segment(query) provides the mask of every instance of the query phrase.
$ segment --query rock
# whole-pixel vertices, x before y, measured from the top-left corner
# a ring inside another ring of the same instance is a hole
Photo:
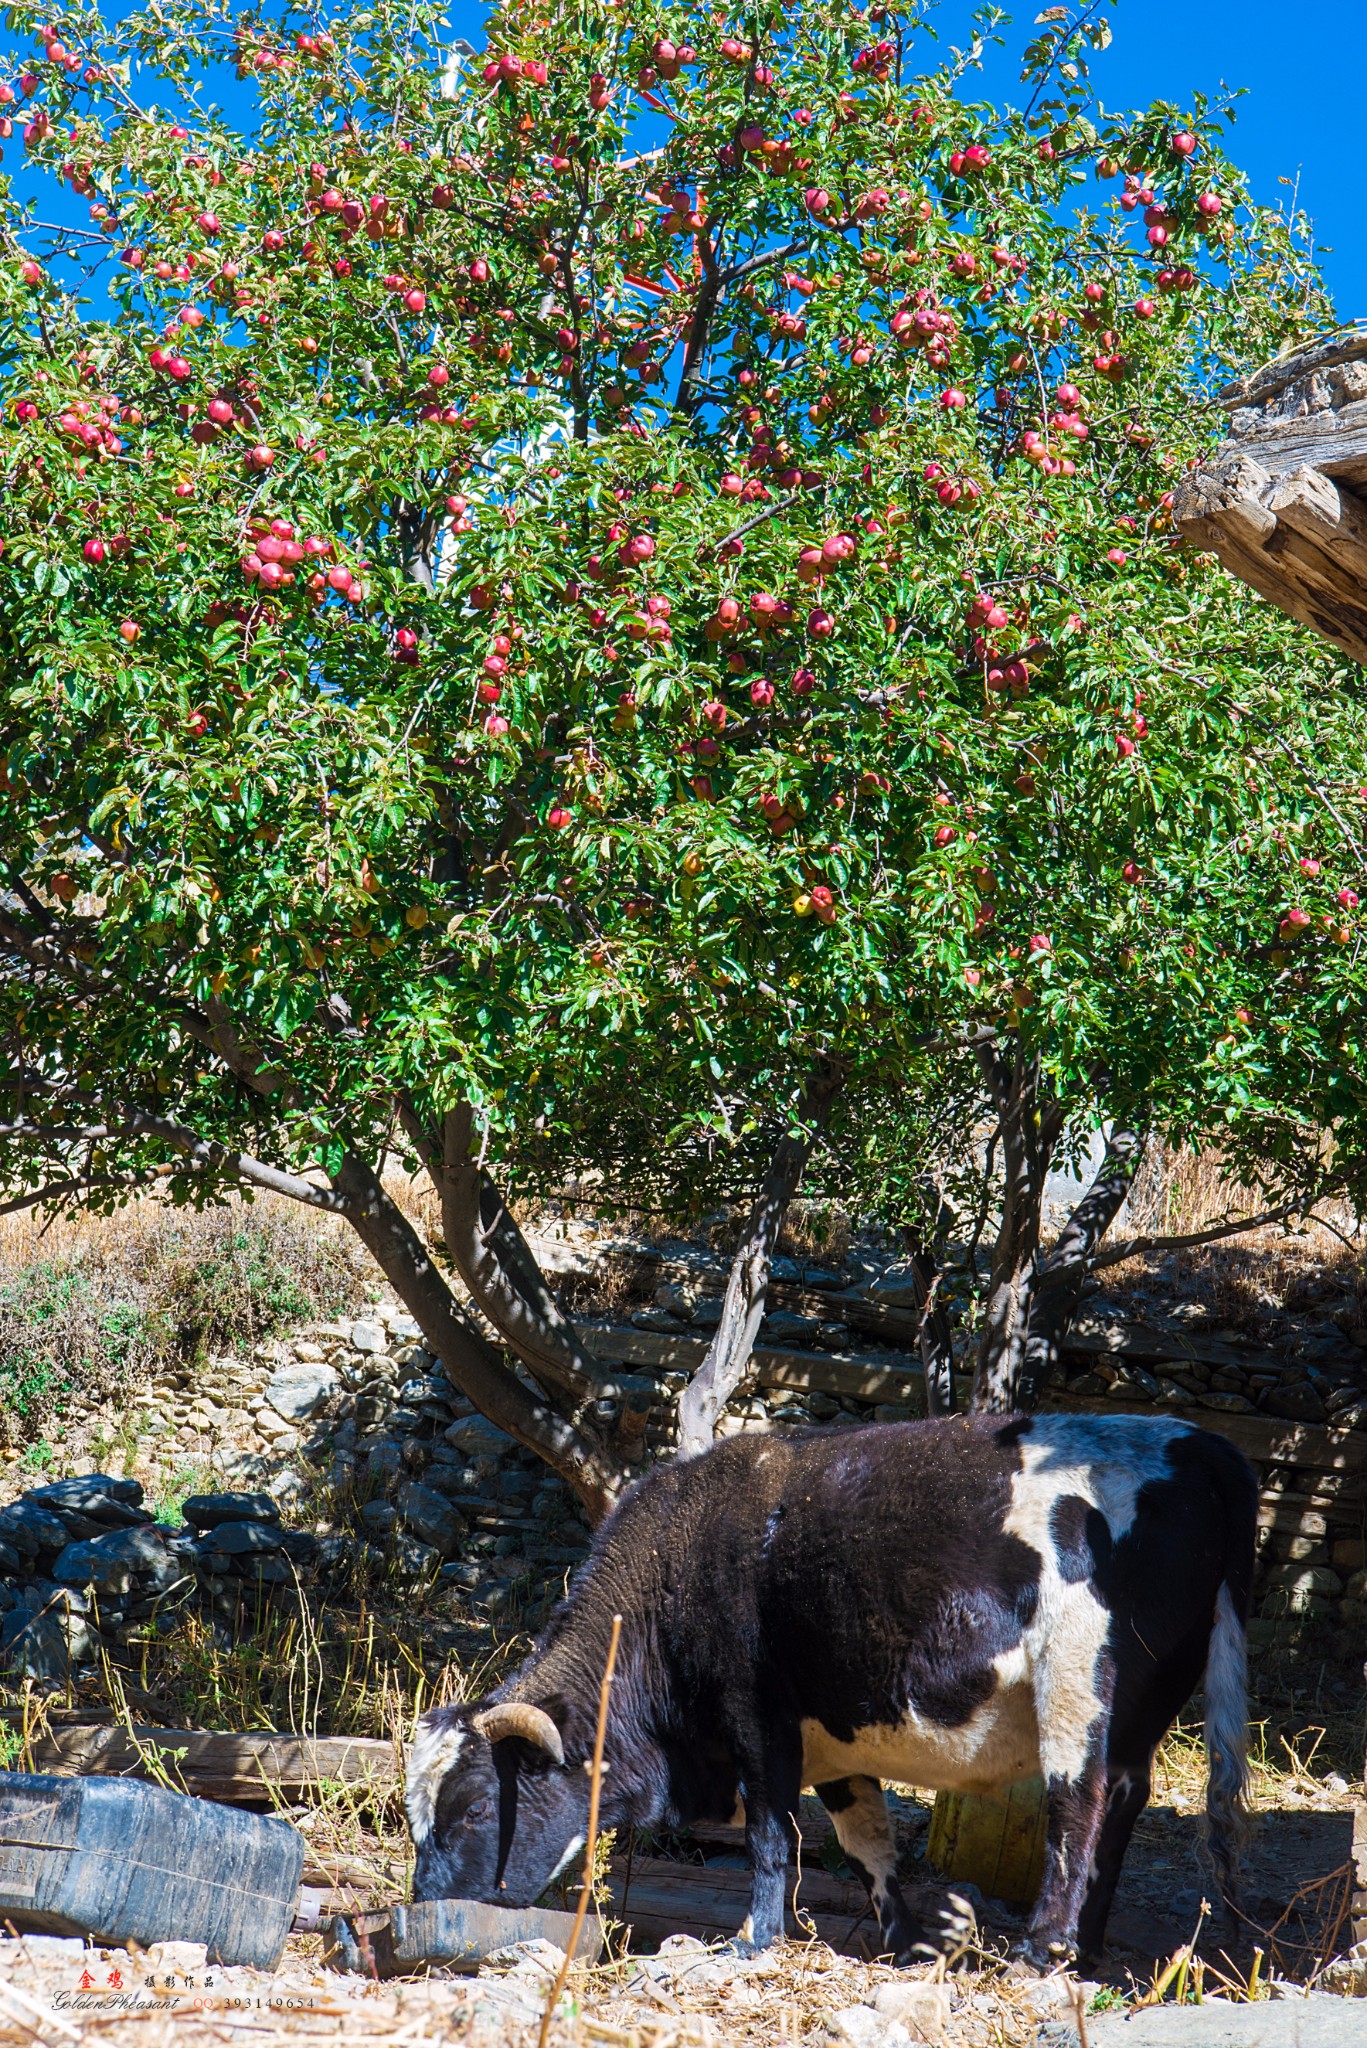
[[[11,1675],[41,1680],[67,1681],[74,1666],[90,1661],[96,1655],[100,1640],[79,1613],[49,1610],[32,1615],[17,1608],[0,1618],[0,1652]]]
[[[407,1379],[398,1387],[398,1398],[400,1402],[411,1404],[434,1404],[445,1406],[452,1390],[445,1378],[425,1374]]]
[[[439,1492],[418,1482],[408,1481],[400,1488],[398,1496],[399,1514],[407,1530],[447,1557],[456,1550],[465,1534],[465,1523],[451,1503]]]
[[[70,1533],[65,1523],[60,1517],[28,1498],[22,1498],[0,1511],[0,1539],[7,1541],[24,1559],[33,1559],[49,1553],[54,1555],[64,1549],[70,1540]]]
[[[402,1447],[396,1440],[384,1438],[371,1446],[366,1458],[366,1471],[368,1480],[373,1484],[382,1485],[397,1477],[403,1469],[404,1463]]]
[[[652,1306],[634,1312],[631,1317],[631,1326],[644,1331],[665,1334],[676,1334],[689,1327],[682,1318],[665,1309]]]
[[[833,2012],[827,2020],[827,2038],[843,2048],[911,2048],[912,2036],[900,2021],[885,2016],[867,2005],[856,2005]]]
[[[393,1550],[395,1566],[401,1575],[413,1578],[429,1578],[436,1574],[442,1563],[440,1551],[409,1533],[401,1532],[395,1539]]]
[[[351,1324],[347,1339],[353,1349],[361,1353],[382,1353],[387,1350],[388,1336],[383,1323],[377,1320],[363,1319]]]
[[[181,1566],[168,1549],[166,1538],[150,1524],[135,1528],[112,1530],[94,1539],[69,1544],[58,1556],[53,1567],[53,1578],[76,1587],[92,1587],[99,1593],[116,1594],[128,1591],[135,1577],[159,1589],[169,1585],[182,1575]]]
[[[325,1365],[300,1363],[280,1369],[268,1380],[264,1389],[265,1397],[277,1414],[292,1424],[311,1418],[321,1410],[339,1387],[339,1377],[333,1369]]]
[[[1089,2048],[1367,2048],[1367,2010],[1360,2010],[1340,1996],[1324,1993],[1301,1994],[1299,1987],[1288,1987],[1291,1995],[1248,2003],[1209,1999],[1201,2005],[1162,2005],[1090,2016],[1087,2021]],[[1040,2040],[1077,2043],[1077,2028],[1069,2021],[1049,2027]]]
[[[212,1531],[210,1538],[213,1548],[230,1557],[239,1557],[254,1554],[279,1552],[283,1547],[286,1533],[280,1524],[252,1520],[217,1524]]]
[[[370,1533],[383,1537],[393,1531],[398,1525],[398,1511],[392,1503],[384,1500],[375,1500],[364,1504],[360,1510],[360,1519]]]
[[[147,1522],[152,1518],[143,1507],[144,1489],[139,1481],[98,1473],[71,1477],[31,1490],[26,1498],[60,1515],[68,1509],[107,1527],[122,1527]]]
[[[693,1310],[690,1327],[696,1333],[711,1332],[719,1326],[723,1316],[723,1302],[715,1297],[696,1302]]]
[[[1204,1391],[1197,1397],[1199,1406],[1212,1411],[1226,1413],[1253,1413],[1257,1412],[1252,1402],[1242,1395],[1225,1391]]]
[[[911,1264],[892,1266],[863,1290],[868,1300],[881,1306],[919,1309],[924,1301],[925,1283]]]
[[[875,2011],[885,2018],[900,2022],[914,2040],[937,2041],[945,2033],[951,2014],[951,1997],[948,1982],[908,1978],[880,1984],[871,2001]]]
[[[689,1286],[667,1281],[661,1283],[655,1290],[655,1305],[682,1323],[688,1323],[694,1320],[697,1305],[696,1290]]]
[[[184,1501],[182,1511],[185,1521],[200,1529],[210,1529],[227,1522],[262,1521],[279,1521],[278,1504],[265,1492],[224,1491],[217,1493],[191,1496]]]
[[[821,1326],[817,1318],[783,1311],[779,1311],[765,1316],[763,1323],[763,1335],[765,1340],[776,1345],[805,1344],[819,1333]]]
[[[443,1432],[444,1441],[462,1451],[471,1458],[488,1457],[500,1459],[517,1450],[516,1440],[481,1416],[471,1416],[454,1423]]]
[[[1263,1413],[1281,1419],[1323,1423],[1327,1415],[1326,1405],[1321,1395],[1306,1382],[1294,1381],[1289,1384],[1270,1389],[1263,1394],[1260,1404]]]
[[[1268,1587],[1295,1591],[1303,1595],[1337,1599],[1343,1594],[1343,1583],[1338,1574],[1326,1566],[1307,1566],[1294,1563],[1276,1567],[1267,1575]]]
[[[10,1542],[0,1540],[0,1578],[17,1577],[23,1568],[19,1551]]]

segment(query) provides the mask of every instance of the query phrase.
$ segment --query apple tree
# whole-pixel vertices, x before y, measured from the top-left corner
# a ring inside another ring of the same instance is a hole
[[[927,1172],[991,1217],[997,1246],[982,1311],[981,1401],[1026,1399],[1051,1357],[1149,1133],[1211,1141],[1282,1210],[1351,1175],[1362,1100],[1357,874],[1366,763],[1357,673],[1175,539],[1171,482],[1212,440],[1211,387],[1331,318],[1294,221],[1254,204],[1224,151],[1226,108],[1105,113],[1088,69],[1110,34],[1092,10],[1045,9],[1026,48],[1019,107],[973,98],[984,26],[946,61],[915,8],[511,4],[489,16],[485,50],[453,58],[438,11],[385,1],[351,14],[168,1],[126,14],[20,3],[0,70],[0,402],[0,939],[7,1201],[109,1208],[150,1187],[181,1203],[267,1188],[347,1219],[469,1397],[603,1510],[638,1454],[643,1397],[593,1359],[537,1268],[508,1202],[567,1190],[677,1216],[754,1191],[718,1337],[683,1407],[684,1445],[701,1446],[750,1357],[778,1224],[799,1183],[928,1229]],[[1057,1246],[1040,1248],[1044,1173],[1105,1118],[1108,1163]],[[426,1174],[440,1201],[440,1244],[424,1244],[384,1184],[391,1163]],[[946,1392],[942,1319],[927,1316],[929,1385]]]

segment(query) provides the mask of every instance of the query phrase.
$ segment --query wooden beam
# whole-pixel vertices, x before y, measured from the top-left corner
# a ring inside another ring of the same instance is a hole
[[[1245,377],[1232,381],[1215,394],[1215,403],[1222,408],[1233,409],[1265,404],[1298,382],[1319,372],[1367,357],[1367,331],[1348,331],[1282,355]]]
[[[766,1387],[807,1392],[818,1391],[867,1403],[898,1402],[907,1406],[909,1413],[924,1413],[924,1378],[919,1359],[906,1365],[858,1354],[829,1355],[756,1346],[750,1383]],[[585,1346],[601,1359],[687,1374],[693,1372],[706,1354],[708,1339],[619,1328],[581,1325],[578,1332]]]
[[[1265,467],[1263,442],[1257,441],[1255,454],[1246,443],[1229,443],[1212,464],[1183,477],[1174,491],[1173,518],[1184,538],[1215,555],[1228,570],[1296,620],[1332,641],[1355,659],[1367,662],[1367,510],[1326,476],[1302,465],[1284,474]]]
[[[388,1798],[400,1788],[401,1766],[392,1743],[371,1738],[349,1737],[313,1738],[268,1732],[234,1733],[160,1728],[146,1725],[77,1725],[53,1726],[31,1744],[32,1769],[62,1775],[124,1775],[155,1779],[198,1796],[232,1804],[269,1805],[273,1795],[289,1797],[329,1781]],[[6,1714],[6,1722],[13,1727],[16,1715]]]

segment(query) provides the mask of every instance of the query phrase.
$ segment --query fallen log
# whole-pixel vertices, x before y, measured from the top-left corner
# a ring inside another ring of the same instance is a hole
[[[402,1770],[393,1743],[364,1737],[310,1737],[264,1732],[232,1733],[79,1722],[51,1727],[30,1741],[28,1758],[34,1770],[61,1776],[125,1776],[154,1780],[199,1797],[231,1805],[266,1805],[316,1790],[324,1783],[340,1784],[387,1798],[398,1789]],[[17,1713],[4,1716],[10,1726],[16,1725]]]

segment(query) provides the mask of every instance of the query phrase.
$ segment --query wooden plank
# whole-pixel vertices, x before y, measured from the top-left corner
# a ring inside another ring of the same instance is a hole
[[[909,1413],[924,1412],[924,1379],[919,1359],[904,1366],[864,1355],[799,1352],[760,1346],[753,1351],[750,1381],[767,1387],[797,1391],[820,1391],[869,1403],[894,1402],[906,1404]],[[579,1334],[587,1349],[604,1360],[691,1374],[707,1355],[708,1339],[611,1327],[580,1325]]]
[[[53,1728],[31,1745],[33,1769],[59,1775],[122,1775],[161,1779],[196,1796],[233,1804],[267,1804],[272,1793],[288,1795],[316,1788],[322,1780],[367,1788],[386,1796],[398,1789],[401,1775],[392,1743],[369,1738],[312,1738],[267,1732],[237,1733],[168,1729],[134,1724],[131,1732],[122,1726],[80,1724]]]
[[[1237,438],[1224,443],[1213,459],[1212,468],[1238,451],[1249,454],[1271,474],[1282,475],[1307,467],[1353,482],[1367,477],[1367,401],[1359,400],[1344,407],[1241,425]]]
[[[751,1879],[748,1869],[637,1857],[632,1862],[628,1886],[626,1859],[615,1859],[608,1874],[612,1897],[611,1916],[633,1927],[638,1938],[660,1939],[678,1932],[708,1941],[733,1937],[750,1911]],[[785,1931],[794,1940],[808,1937],[802,1920],[814,1920],[818,1936],[840,1952],[859,1954],[876,1952],[877,1928],[861,1886],[806,1869],[800,1874],[790,1865],[786,1887]],[[867,1937],[867,1949],[857,1941],[856,1928]]]

